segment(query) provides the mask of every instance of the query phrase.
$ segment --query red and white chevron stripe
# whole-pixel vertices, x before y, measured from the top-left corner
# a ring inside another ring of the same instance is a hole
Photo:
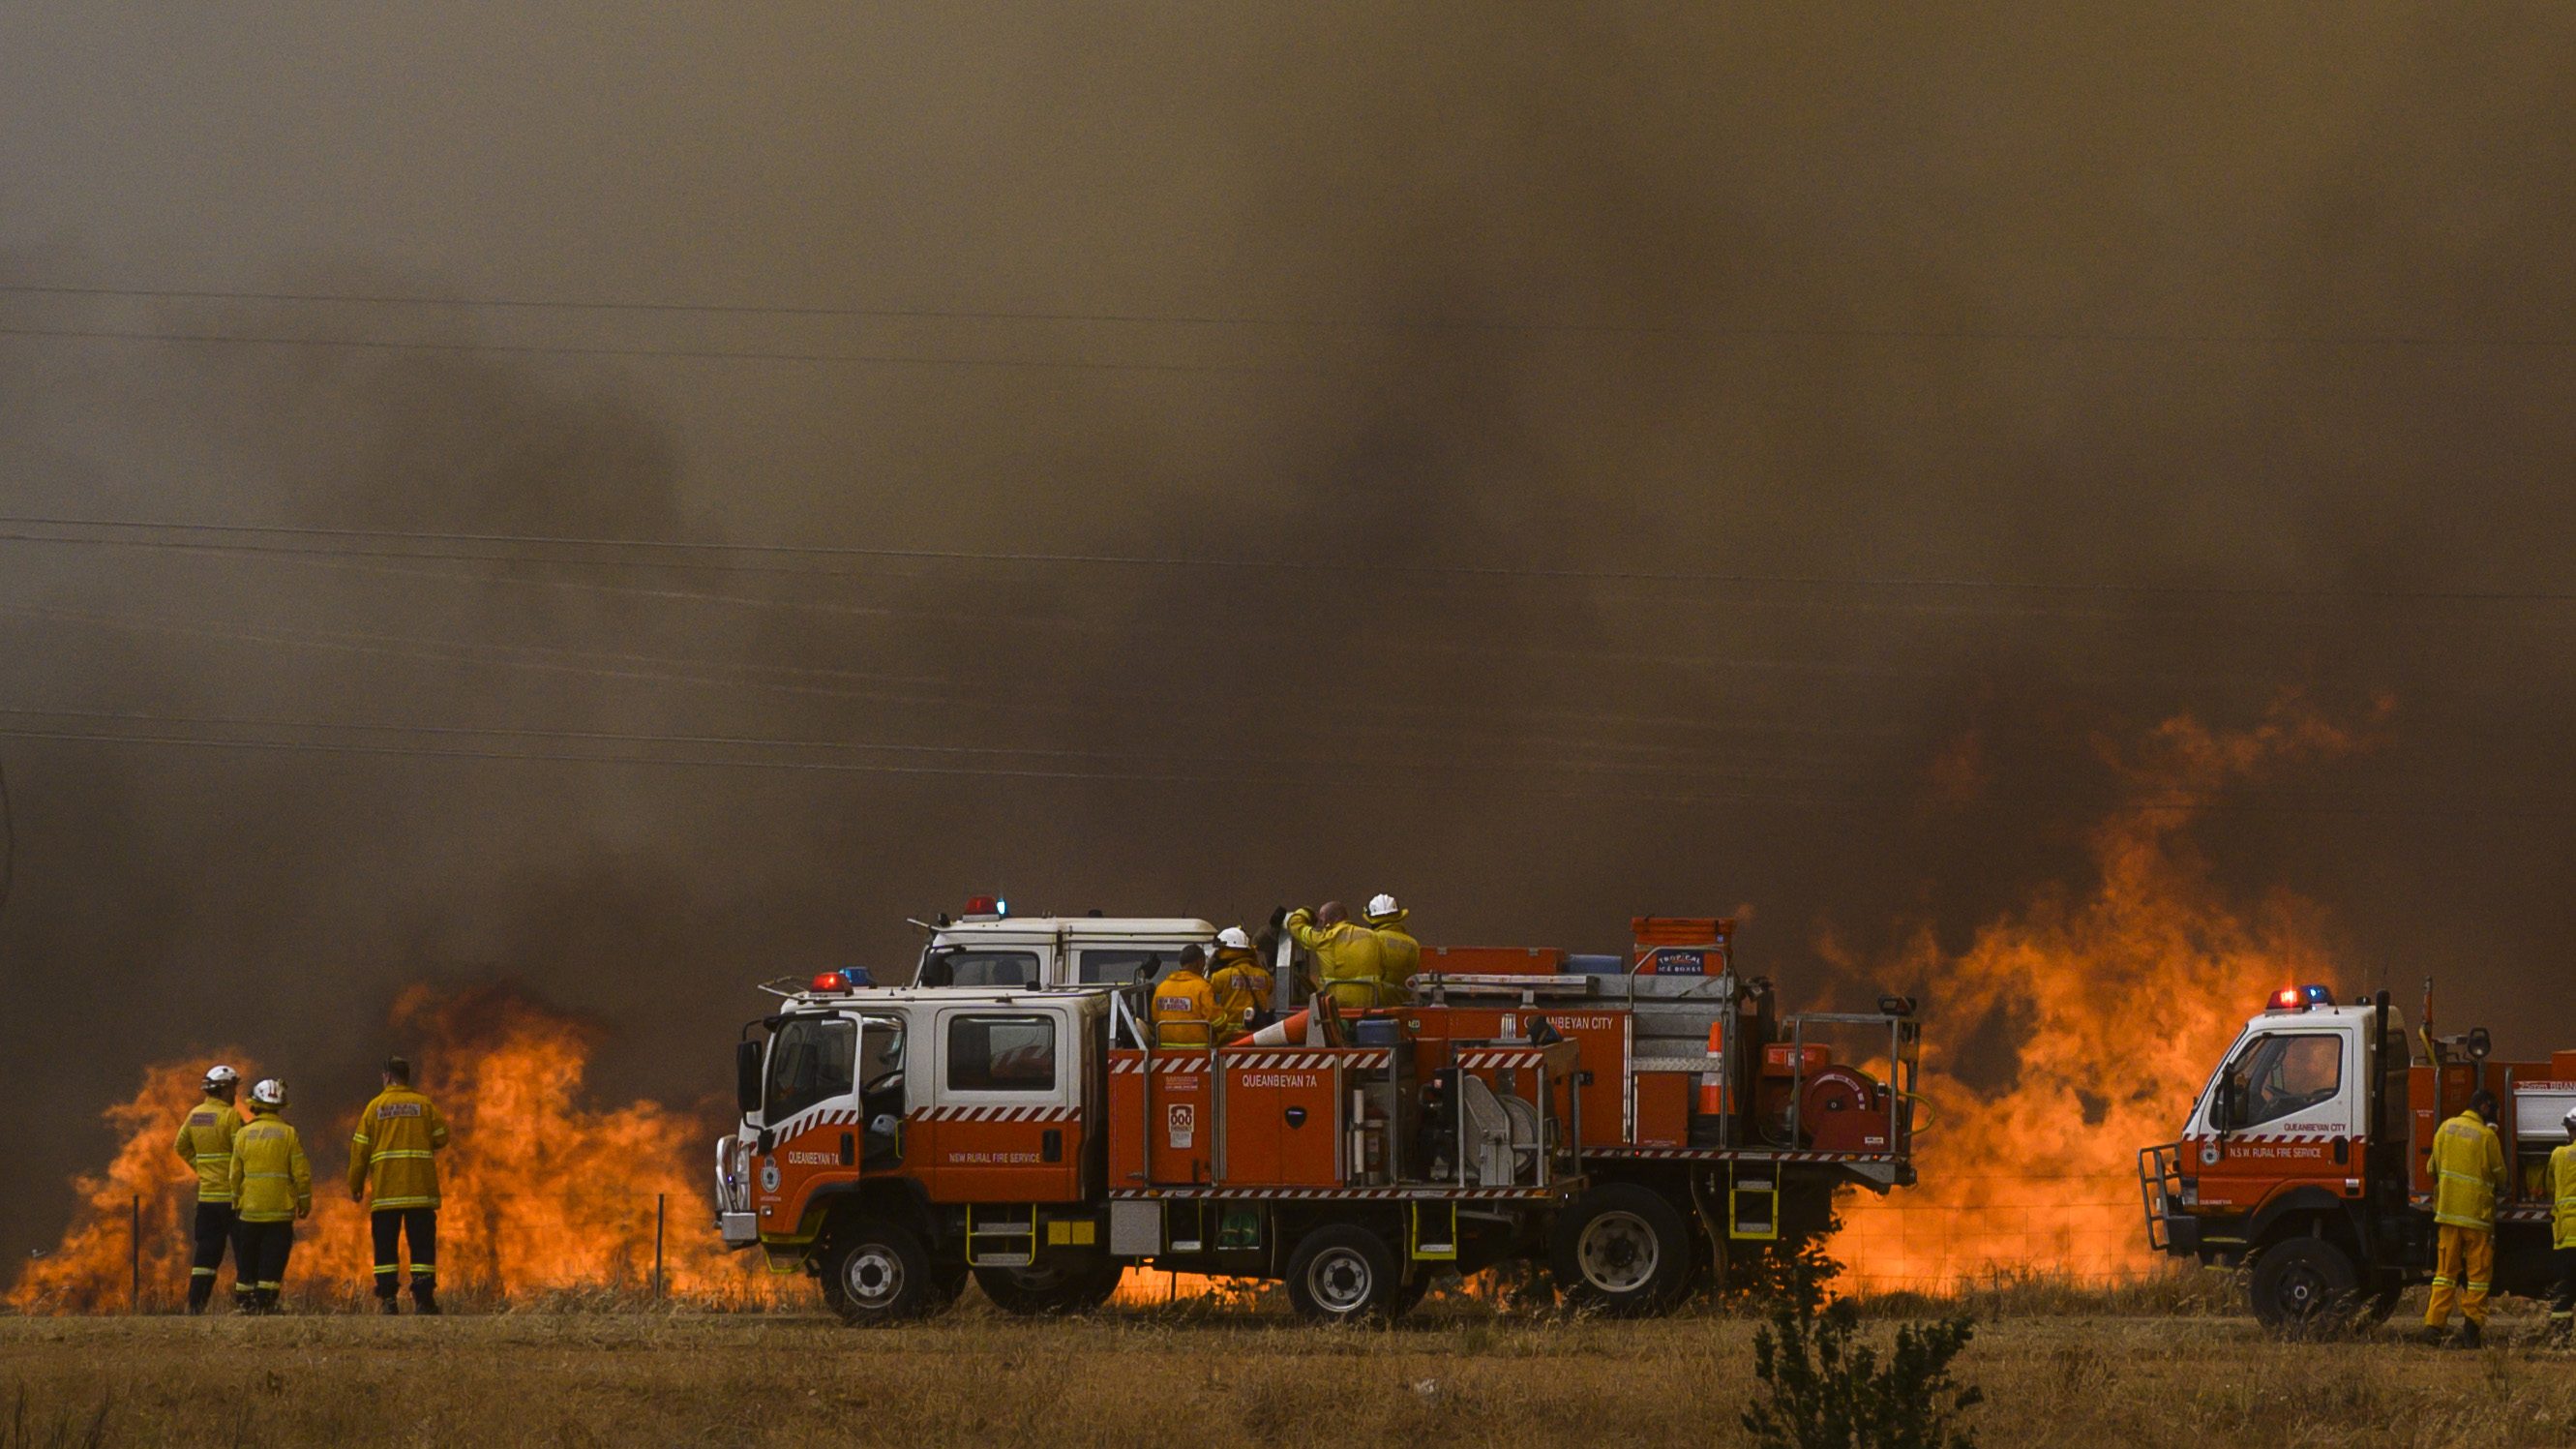
[[[1460,1067],[1474,1070],[1536,1068],[1544,1064],[1544,1055],[1540,1051],[1524,1049],[1477,1049],[1462,1052],[1457,1060]]]
[[[1261,1051],[1225,1053],[1222,1059],[1227,1068],[1267,1070],[1316,1070],[1336,1065],[1352,1069],[1381,1069],[1388,1064],[1391,1055],[1385,1051],[1358,1051],[1344,1049],[1312,1051]]]
[[[1054,1106],[985,1106],[946,1106],[930,1108],[910,1115],[907,1120],[915,1122],[1068,1122],[1080,1117],[1079,1109]]]
[[[1113,1199],[1214,1199],[1237,1200],[1356,1200],[1540,1199],[1555,1196],[1559,1189],[1519,1187],[1436,1188],[1414,1187],[1376,1188],[1214,1188],[1121,1189],[1110,1192]]]
[[[1161,1056],[1154,1059],[1154,1070],[1159,1074],[1178,1074],[1205,1073],[1208,1069],[1207,1057],[1193,1055],[1189,1056]],[[1112,1064],[1112,1074],[1139,1074],[1143,1072],[1145,1059],[1139,1055],[1117,1058]]]
[[[776,1132],[777,1139],[783,1141],[796,1137],[804,1132],[816,1129],[856,1125],[864,1121],[864,1114],[854,1109],[809,1109],[789,1119]]]
[[[2351,1133],[2325,1131],[2321,1132],[2260,1133],[2244,1133],[2228,1135],[2218,1140],[2227,1145],[2275,1145],[2309,1143],[2326,1144]],[[2207,1138],[2187,1139],[2187,1145],[2196,1146],[2211,1140]]]
[[[1615,1157],[1632,1159],[1729,1161],[1740,1160],[1796,1162],[1891,1162],[1897,1159],[1891,1154],[1849,1153],[1811,1150],[1779,1151],[1756,1149],[1707,1149],[1680,1147],[1625,1146],[1600,1146],[1583,1149],[1586,1157]]]

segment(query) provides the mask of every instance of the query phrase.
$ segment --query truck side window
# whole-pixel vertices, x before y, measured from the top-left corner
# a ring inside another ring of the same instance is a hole
[[[959,1015],[949,1022],[947,1052],[947,1088],[960,1091],[1052,1091],[1056,1080],[1055,1021],[1043,1015]]]
[[[1117,948],[1082,950],[1078,958],[1078,976],[1081,984],[1122,986],[1142,982],[1155,983],[1177,963],[1179,949]]]
[[[1039,984],[1038,956],[1033,952],[993,950],[947,950],[934,952],[924,961],[918,984],[925,986],[998,987],[1034,988]]]
[[[792,1019],[781,1025],[771,1045],[765,1100],[765,1119],[774,1124],[825,1099],[854,1091],[859,1031],[855,1022],[839,1017],[806,1017]]]
[[[2242,1108],[2237,1127],[2250,1127],[2274,1121],[2332,1100],[2342,1089],[2343,1037],[2330,1033],[2265,1034],[2248,1045],[2228,1068],[2232,1094]]]

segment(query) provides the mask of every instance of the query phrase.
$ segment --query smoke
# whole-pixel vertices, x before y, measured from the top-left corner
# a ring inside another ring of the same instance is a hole
[[[18,16],[0,50],[0,281],[303,294],[882,308],[868,316],[0,294],[0,329],[354,340],[364,347],[0,335],[0,487],[12,514],[1104,557],[1124,564],[736,552],[646,570],[625,550],[449,547],[594,561],[501,565],[367,556],[368,539],[302,540],[321,556],[0,543],[0,707],[291,723],[256,727],[9,716],[10,728],[288,742],[291,751],[0,737],[17,811],[18,879],[0,928],[23,1181],[54,1182],[101,1154],[96,1114],[147,1062],[230,1041],[289,1074],[316,1120],[363,1098],[392,999],[411,983],[512,980],[603,1023],[602,1089],[684,1103],[724,1089],[724,1042],[761,976],[910,955],[902,920],[993,888],[1026,905],[1256,918],[1281,901],[1395,890],[1429,938],[1615,946],[1631,912],[1754,909],[1745,958],[1788,982],[1845,990],[1931,932],[1942,951],[2084,862],[2085,828],[2121,788],[2094,748],[2177,713],[2243,723],[2295,685],[2342,718],[2397,700],[2381,750],[2295,769],[2224,798],[2195,828],[2222,888],[2321,902],[2357,987],[2443,974],[2446,1011],[2538,1033],[2504,1008],[2576,945],[2560,867],[2574,844],[2554,770],[2575,691],[2564,600],[2423,595],[2565,591],[2573,281],[2560,261],[2576,184],[2562,102],[2575,27],[2555,16],[2234,16],[2189,28],[2057,10],[1746,9],[1606,17],[1310,9],[626,17],[611,35],[563,15],[362,14],[315,5],[135,32],[93,15]],[[39,1189],[0,1205],[0,1249],[50,1241],[69,1205]],[[317,722],[536,734],[323,732]],[[2010,1072],[2008,1032],[1961,1069]]]

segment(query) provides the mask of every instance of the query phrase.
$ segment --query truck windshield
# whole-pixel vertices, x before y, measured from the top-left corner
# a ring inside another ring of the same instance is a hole
[[[1035,988],[1038,984],[1038,956],[1031,951],[944,949],[930,951],[921,965],[918,984],[925,986],[1002,987]]]
[[[764,1119],[773,1125],[830,1097],[854,1091],[858,1042],[858,1024],[842,1017],[797,1017],[783,1024],[772,1039],[764,1103]]]
[[[2331,1033],[2267,1033],[2246,1045],[2229,1068],[2231,1093],[2240,1113],[2234,1127],[2250,1127],[2273,1121],[2332,1100],[2341,1091],[2342,1037]]]

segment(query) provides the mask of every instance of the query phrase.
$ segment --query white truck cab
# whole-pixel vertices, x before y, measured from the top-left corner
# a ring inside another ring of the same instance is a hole
[[[964,915],[927,925],[928,936],[914,981],[922,987],[1041,988],[1151,984],[1173,969],[1183,949],[1193,944],[1211,951],[1217,930],[1210,922],[1194,918],[1013,916],[1002,903],[978,897]]]

